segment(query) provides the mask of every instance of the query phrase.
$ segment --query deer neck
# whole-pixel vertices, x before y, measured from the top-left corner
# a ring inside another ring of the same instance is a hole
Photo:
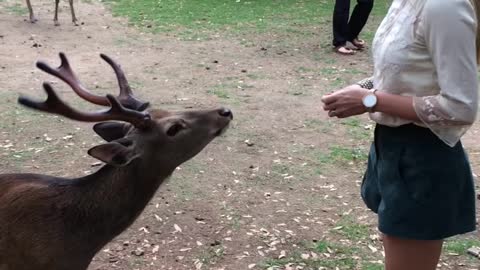
[[[79,198],[82,205],[78,209],[89,209],[89,212],[84,213],[88,232],[94,232],[98,234],[99,248],[131,225],[144,209],[154,195],[161,183],[171,175],[174,169],[165,170],[162,166],[143,163],[141,159],[133,160],[128,166],[117,168],[106,165],[95,173],[79,180],[77,186],[78,196],[74,197]]]

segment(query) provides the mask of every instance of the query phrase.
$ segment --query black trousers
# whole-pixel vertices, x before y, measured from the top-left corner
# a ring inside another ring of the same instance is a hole
[[[346,42],[357,38],[359,34],[365,25],[367,21],[371,11],[373,7],[373,0],[358,0],[349,20],[350,10],[350,0],[335,0],[335,3],[333,17],[333,44],[335,47],[345,45]]]

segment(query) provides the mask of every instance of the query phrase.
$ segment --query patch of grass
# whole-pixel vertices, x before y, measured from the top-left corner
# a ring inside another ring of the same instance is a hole
[[[360,269],[365,270],[383,270],[384,268],[384,266],[380,264],[376,263],[367,262],[362,264],[362,268]]]
[[[444,245],[444,249],[446,252],[453,253],[461,255],[465,255],[467,254],[467,250],[473,246],[475,246],[480,247],[480,240],[472,239],[465,239],[455,238],[457,239],[447,240]]]
[[[204,192],[195,188],[191,183],[192,178],[201,177],[202,174],[206,167],[206,164],[205,164],[199,160],[191,159],[184,163],[180,167],[181,169],[175,172],[172,176],[169,182],[170,188],[181,200],[187,201],[205,196]]]
[[[318,153],[318,152],[314,154],[318,162],[325,164],[329,163],[342,164],[355,162],[364,161],[368,158],[368,153],[363,149],[358,147],[354,147],[350,148],[351,147],[337,146],[333,146],[329,148],[329,153],[322,153],[324,152]]]
[[[356,75],[365,74],[363,75],[369,74],[368,72],[361,70],[360,70],[356,68],[351,67],[343,71],[344,73],[349,74]]]
[[[358,256],[362,254],[357,248],[328,242],[326,241],[321,241],[319,242],[302,246],[299,250],[295,250],[291,255],[285,258],[278,259],[270,258],[263,262],[260,266],[265,269],[269,269],[271,267],[284,267],[285,265],[289,265],[293,268],[300,265],[304,267],[303,269],[318,269],[322,267],[329,269],[357,269],[359,262],[351,257],[354,255]],[[312,251],[317,254],[329,253],[331,257],[322,257],[314,258],[310,255]],[[308,254],[308,257],[302,256],[302,254]]]
[[[129,83],[132,89],[140,89],[144,87],[144,84],[142,82],[133,80],[130,80]]]
[[[274,163],[271,168],[273,174],[274,173],[276,175],[290,175],[291,173],[290,166],[283,164],[278,163]]]
[[[314,69],[301,66],[300,68],[299,66],[296,70],[297,73],[307,73],[316,71]]]
[[[208,90],[207,91],[208,94],[216,96],[219,98],[224,99],[228,99],[232,102],[234,103],[238,102],[238,98],[242,95],[241,92],[248,89],[254,88],[254,86],[240,82],[225,82],[227,83],[222,83],[215,85]],[[228,79],[233,81],[233,78]],[[233,93],[238,93],[238,95],[237,95]]]
[[[370,232],[368,226],[354,222],[352,219],[348,218],[343,218],[337,223],[338,229],[334,230],[351,241],[355,241],[364,240],[368,238]]]
[[[330,80],[329,86],[335,89],[339,89],[338,88],[346,85],[346,81],[343,79],[339,77],[336,78],[332,80]]]
[[[306,128],[314,130],[317,130],[323,133],[329,133],[332,129],[332,124],[330,121],[322,120],[316,118],[313,118],[309,119],[305,119],[303,123],[305,127]]]
[[[230,94],[222,87],[214,87],[214,88],[207,91],[208,94],[214,95],[218,97],[218,98],[225,99],[230,99]]]
[[[6,7],[7,11],[13,13],[17,15],[24,15],[28,14],[28,8],[27,10],[26,6],[16,3],[14,5],[8,6]]]
[[[249,48],[257,46],[256,45],[256,43],[249,40],[242,39],[241,41],[240,39],[240,44],[244,46],[245,47]]]
[[[232,229],[237,230],[241,229],[242,225],[243,225],[241,221],[241,216],[236,214],[234,216],[233,214],[231,221],[231,225]]]
[[[220,247],[210,247],[206,250],[203,251],[197,259],[205,265],[210,265],[215,264],[218,260],[224,256],[224,248],[219,246]]]
[[[327,67],[320,69],[320,74],[323,75],[332,75],[338,73],[338,69],[330,67]]]
[[[260,267],[264,269],[269,269],[273,267],[280,267],[284,266],[288,264],[296,261],[295,258],[287,258],[275,259],[271,258],[264,261],[264,262],[260,264]]]
[[[313,119],[307,119],[304,121],[304,125],[309,128],[315,128],[322,125],[324,122],[325,121],[320,121],[322,120],[315,118],[311,118]]]
[[[320,241],[313,244],[313,249],[315,252],[322,253],[327,252],[331,244],[326,241]]]
[[[331,56],[329,53],[326,53],[322,51],[323,52],[315,52],[313,56],[313,58],[315,61],[319,61],[326,65],[333,65],[337,63],[337,59],[332,57]]]
[[[302,24],[321,24],[322,16],[331,13],[332,3],[328,2],[320,2],[312,0],[297,1],[293,0],[284,0],[273,3],[269,1],[227,1],[219,2],[215,0],[194,1],[182,0],[163,0],[159,1],[145,0],[108,0],[112,5],[113,13],[128,17],[136,25],[147,26],[157,31],[174,30],[178,27],[197,30],[206,29],[232,28],[243,29],[255,28],[260,29],[267,29],[273,26],[285,28],[293,23]]]
[[[310,92],[303,88],[299,88],[301,89],[294,89],[287,91],[287,94],[293,96],[299,96],[303,97],[305,96],[309,96]]]
[[[210,40],[212,39],[207,32],[203,31],[198,31],[190,29],[182,29],[178,34],[178,38],[182,41],[205,41]]]
[[[248,78],[253,80],[264,79],[267,77],[263,75],[249,73],[249,74],[246,75]]]
[[[350,162],[351,161],[366,160],[368,155],[367,154],[364,150],[357,147],[351,148],[349,148],[341,146],[334,146],[330,148],[330,157],[335,161],[346,161]]]
[[[363,31],[361,35],[362,35],[362,39],[367,40],[365,41],[369,44],[372,44],[374,38],[375,32],[376,31],[370,31],[372,30],[365,29],[365,31]]]
[[[291,0],[269,1],[247,0],[228,1],[208,0],[199,1],[179,0],[106,0],[111,6],[114,14],[129,17],[131,24],[156,32],[180,31],[183,36],[193,39],[201,39],[207,36],[212,32],[224,30],[246,32],[278,31],[303,36],[316,35],[315,31],[306,31],[304,26],[312,26],[317,27],[324,24],[331,19],[333,1],[303,0]],[[380,0],[376,2],[373,14],[384,14],[388,7],[387,0]]]
[[[114,40],[114,44],[117,46],[121,47],[125,47],[132,46],[132,41],[126,37],[116,37]]]
[[[357,118],[348,118],[343,120],[340,122],[344,125],[351,127],[359,127],[361,123],[361,121]]]
[[[365,123],[364,123],[358,118],[354,117],[350,117],[345,119],[341,121],[341,124],[347,127],[347,131],[349,135],[351,135],[354,139],[359,140],[366,140],[370,139],[372,135],[372,131],[368,129],[365,128]]]

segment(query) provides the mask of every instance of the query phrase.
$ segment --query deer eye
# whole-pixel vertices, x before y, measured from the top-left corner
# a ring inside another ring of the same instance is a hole
[[[179,123],[174,123],[167,131],[167,135],[172,137],[178,134],[181,130],[185,128],[185,126]]]

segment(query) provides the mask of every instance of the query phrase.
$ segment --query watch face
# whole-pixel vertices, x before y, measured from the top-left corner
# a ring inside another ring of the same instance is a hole
[[[370,108],[374,107],[376,105],[377,99],[375,95],[367,95],[363,100],[364,106]]]

